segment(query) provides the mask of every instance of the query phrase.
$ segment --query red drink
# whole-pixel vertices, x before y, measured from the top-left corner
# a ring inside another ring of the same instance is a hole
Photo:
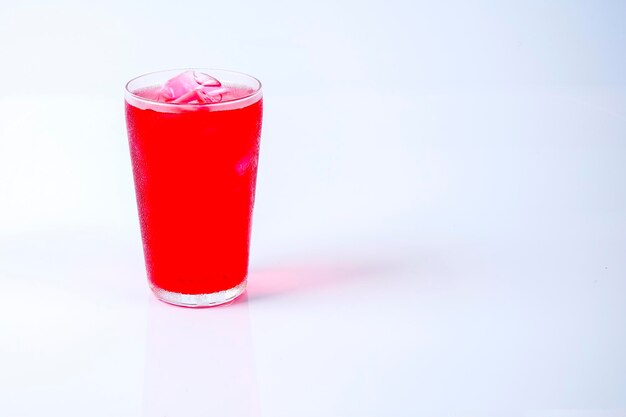
[[[126,117],[147,273],[154,292],[159,298],[172,303],[193,306],[220,304],[234,298],[244,290],[248,267],[251,220],[254,202],[262,113],[262,97],[259,83],[251,77],[225,72],[227,76],[235,75],[236,81],[229,85],[222,81],[220,102],[164,103],[155,99],[162,87],[138,84],[133,89],[134,80],[129,83],[126,101]]]

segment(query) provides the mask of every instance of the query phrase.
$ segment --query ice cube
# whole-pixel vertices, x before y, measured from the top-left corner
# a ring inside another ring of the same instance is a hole
[[[193,90],[187,92],[181,96],[168,102],[178,104],[199,104],[216,103],[222,101],[222,95],[228,90],[221,87],[200,87]]]
[[[218,80],[205,73],[194,71],[186,71],[169,80],[164,84],[159,93],[159,101],[165,102],[182,103],[192,103],[195,101],[203,102],[199,97],[198,90],[213,89],[220,88],[221,84]]]
[[[221,83],[215,78],[205,73],[200,72],[196,71],[193,71],[193,76],[197,83],[203,86],[212,86],[217,87],[221,86]]]
[[[205,87],[196,90],[199,103],[212,103],[221,102],[223,95],[228,89],[221,87],[217,88]]]

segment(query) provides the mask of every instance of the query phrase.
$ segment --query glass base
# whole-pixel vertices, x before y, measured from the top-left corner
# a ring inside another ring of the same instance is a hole
[[[178,293],[164,290],[151,284],[151,289],[157,298],[167,303],[179,306],[190,307],[194,308],[199,307],[209,307],[227,303],[235,299],[245,291],[247,283],[247,279],[245,279],[240,284],[232,288],[218,292],[202,294],[190,294]]]

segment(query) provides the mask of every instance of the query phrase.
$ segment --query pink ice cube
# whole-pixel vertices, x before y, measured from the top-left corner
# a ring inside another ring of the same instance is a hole
[[[199,103],[212,103],[221,102],[223,94],[228,90],[220,86],[219,88],[211,87],[207,87],[201,88],[196,90]]]
[[[195,101],[205,102],[200,100],[197,91],[213,88],[214,89],[221,87],[221,83],[216,79],[207,74],[196,71],[186,71],[165,82],[159,93],[159,101],[178,103],[191,103]]]

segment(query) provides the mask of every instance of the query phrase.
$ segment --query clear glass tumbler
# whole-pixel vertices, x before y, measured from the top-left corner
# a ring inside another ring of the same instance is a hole
[[[126,120],[147,274],[150,285],[155,295],[163,301],[182,306],[197,307],[217,305],[233,300],[245,290],[247,277],[252,214],[254,204],[263,108],[261,83],[255,78],[238,72],[207,69],[188,69],[156,72],[140,76],[128,82],[125,93]],[[218,84],[207,86],[208,100],[177,99],[173,96],[190,93],[167,89],[180,74],[198,83],[197,94],[201,94],[207,79],[217,80]]]

